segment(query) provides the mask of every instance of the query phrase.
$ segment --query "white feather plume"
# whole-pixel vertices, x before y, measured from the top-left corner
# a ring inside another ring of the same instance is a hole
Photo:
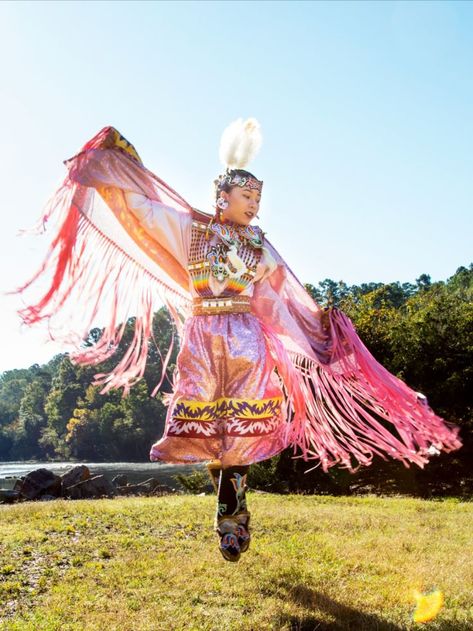
[[[262,141],[262,137],[259,122],[253,118],[248,118],[245,122],[241,117],[231,123],[224,131],[221,138],[219,151],[220,159],[225,166],[230,169],[243,169],[255,156],[260,148]]]

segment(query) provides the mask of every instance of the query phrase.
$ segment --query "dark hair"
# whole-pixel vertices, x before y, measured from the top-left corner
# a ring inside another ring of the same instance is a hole
[[[214,181],[215,187],[215,192],[216,200],[219,196],[220,192],[224,191],[226,192],[230,192],[232,188],[239,185],[235,184],[232,185],[225,182],[220,185],[218,179]],[[250,177],[254,179],[258,179],[253,174],[245,170],[241,169],[232,169],[225,172],[231,176],[238,175],[245,177]]]

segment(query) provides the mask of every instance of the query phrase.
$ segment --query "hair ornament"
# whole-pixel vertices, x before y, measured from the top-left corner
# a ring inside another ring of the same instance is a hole
[[[242,118],[238,118],[227,126],[221,137],[219,153],[220,159],[228,170],[235,169],[242,169],[255,157],[261,146],[262,140],[262,136],[259,122],[254,118],[249,118],[244,121]]]

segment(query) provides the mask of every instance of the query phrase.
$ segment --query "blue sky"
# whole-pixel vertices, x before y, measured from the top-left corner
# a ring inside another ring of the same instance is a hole
[[[66,172],[62,162],[105,125],[112,124],[135,145],[146,165],[196,206],[210,211],[211,180],[223,169],[218,160],[218,142],[224,127],[237,117],[254,116],[260,121],[265,141],[250,169],[265,182],[260,224],[302,281],[315,283],[328,277],[348,283],[410,281],[427,272],[436,280],[444,279],[472,261],[473,3],[466,2],[225,2],[0,2],[0,113],[2,145],[1,164],[4,220],[0,251],[4,290],[16,286],[32,273],[45,251],[48,237],[14,237],[18,229],[34,224],[46,200]],[[40,334],[29,331],[20,334],[14,299],[1,297],[2,329],[7,336],[1,356],[0,371],[46,361],[59,349],[42,343]]]

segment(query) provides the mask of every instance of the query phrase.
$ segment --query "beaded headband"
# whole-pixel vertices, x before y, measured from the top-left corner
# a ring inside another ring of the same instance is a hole
[[[224,185],[245,187],[257,190],[261,193],[263,184],[263,181],[257,180],[256,178],[249,176],[243,176],[237,173],[233,173],[230,171],[219,176],[217,180],[217,189],[221,189]]]

